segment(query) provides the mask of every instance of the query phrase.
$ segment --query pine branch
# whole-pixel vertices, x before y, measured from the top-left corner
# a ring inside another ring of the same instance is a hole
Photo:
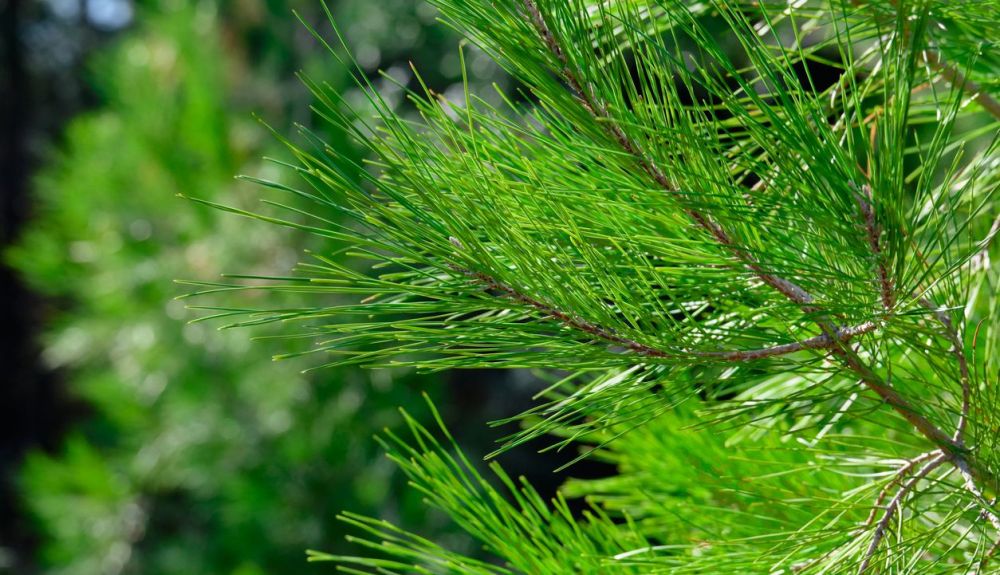
[[[960,372],[960,382],[962,390],[962,404],[959,418],[953,438],[956,443],[963,444],[963,437],[968,419],[971,399],[970,378],[970,372],[961,337],[956,330],[947,312],[937,306],[925,296],[918,301],[921,305],[934,313],[936,319],[943,326],[945,336],[951,345],[950,352],[955,356]]]
[[[483,273],[454,267],[458,272],[476,280],[482,284],[488,289],[502,293],[505,297],[535,309],[543,315],[555,319],[569,327],[573,328],[608,342],[620,345],[643,356],[662,358],[671,357],[670,354],[620,335],[613,330],[600,326],[562,311],[549,304],[528,296],[501,282]]]
[[[575,316],[554,306],[522,293],[484,273],[454,267],[455,271],[476,280],[490,290],[498,292],[509,299],[535,309],[544,316],[552,318],[569,327],[610,343],[619,345],[639,355],[656,358],[685,359],[699,358],[717,361],[738,362],[752,361],[784,355],[806,350],[832,349],[848,342],[853,338],[878,328],[879,324],[875,322],[867,322],[854,326],[838,329],[833,337],[827,334],[819,335],[799,342],[795,342],[757,349],[712,352],[700,351],[692,351],[680,353],[661,350],[621,335],[613,330]],[[462,245],[453,239],[453,244]]]
[[[900,488],[887,506],[882,518],[877,525],[872,540],[858,569],[858,575],[862,575],[866,572],[875,553],[888,528],[890,521],[901,506],[903,500],[906,496],[919,482],[948,459],[944,454],[938,454],[927,463],[908,481]]]
[[[524,10],[539,37],[562,66],[560,73],[584,108],[601,124],[608,133],[662,189],[674,196],[683,207],[684,202],[676,187],[664,173],[616,123],[605,105],[592,90],[584,88],[587,83],[579,72],[573,68],[557,37],[547,23],[535,0],[523,0]],[[848,368],[857,373],[866,386],[879,396],[935,446],[958,468],[968,470],[970,476],[993,487],[1000,486],[1000,482],[979,462],[970,456],[966,448],[920,413],[887,382],[866,365],[849,346],[842,345],[832,350]],[[706,214],[686,206],[683,210],[694,222],[707,231],[723,246],[729,249],[743,261],[745,266],[764,282],[809,313],[822,313],[814,304],[815,298],[793,282],[766,272],[759,261],[750,253],[738,247],[723,228]],[[836,340],[837,327],[821,316],[814,319],[826,336]]]
[[[883,502],[889,497],[890,492],[912,473],[919,464],[933,458],[943,458],[939,461],[944,461],[942,451],[934,450],[922,454],[906,461],[904,465],[898,469],[891,479],[880,491],[872,504],[869,514],[861,526],[851,532],[850,538],[853,539],[861,535],[873,525],[880,509],[885,514],[880,524],[887,522],[886,517],[890,517],[896,511],[892,503],[888,506],[882,507]],[[838,548],[833,548],[826,553],[816,558],[801,564],[793,565],[792,570],[797,573],[806,571],[828,559],[836,552]],[[876,548],[884,532],[884,527],[881,531],[877,530],[873,542],[866,551],[866,557],[861,566],[860,574],[867,568],[865,564]],[[896,496],[905,488],[901,486]]]
[[[986,518],[993,526],[998,531],[1000,531],[1000,516],[993,512],[992,507],[995,503],[987,501],[977,485],[976,480],[971,471],[963,464],[955,465],[963,478],[964,486],[969,493],[979,502],[982,508],[980,516]]]
[[[550,51],[562,65],[561,74],[578,100],[620,146],[633,157],[643,171],[649,175],[660,187],[673,197],[683,206],[685,202],[677,187],[656,163],[645,154],[639,145],[626,134],[619,124],[614,121],[607,107],[588,85],[578,72],[573,69],[560,43],[548,25],[534,0],[523,0],[523,6],[536,31]],[[808,313],[815,313],[820,310],[812,305],[814,297],[805,290],[791,281],[766,272],[752,254],[736,245],[727,232],[707,215],[693,208],[685,207],[684,212],[699,226],[710,234],[716,241],[743,261],[745,266],[761,280],[781,293]],[[832,336],[836,330],[830,323],[824,331]]]
[[[847,343],[856,336],[873,331],[879,327],[880,323],[868,321],[855,326],[837,329],[832,337],[828,334],[823,334],[798,342],[789,343],[761,349],[714,352],[691,352],[694,356],[727,361],[747,361],[782,355],[803,350],[832,349],[837,348]]]
[[[367,296],[357,304],[263,311],[250,322],[317,320],[318,351],[336,354],[336,363],[446,367],[535,367],[566,372],[540,394],[547,402],[516,417],[529,425],[505,439],[505,449],[548,434],[558,439],[554,449],[580,442],[621,472],[616,477],[570,483],[559,494],[593,501],[596,521],[587,524],[557,501],[552,508],[501,476],[510,493],[494,493],[469,464],[467,475],[425,429],[391,451],[418,488],[507,564],[498,573],[735,573],[771,571],[870,571],[871,563],[927,560],[930,573],[947,573],[958,561],[989,561],[992,536],[982,540],[961,533],[1000,529],[993,499],[997,485],[989,392],[972,394],[973,358],[962,345],[967,320],[922,298],[923,285],[934,285],[946,303],[959,299],[963,273],[987,258],[988,241],[971,246],[966,228],[992,199],[955,150],[967,133],[951,134],[955,118],[985,120],[977,106],[962,107],[958,89],[909,103],[916,82],[948,79],[917,67],[929,14],[947,15],[939,0],[905,14],[883,1],[878,18],[843,14],[843,3],[713,2],[439,0],[446,18],[538,94],[538,102],[493,104],[465,90],[465,104],[454,104],[428,89],[411,95],[421,121],[408,122],[359,74],[379,124],[371,125],[340,96],[316,89],[324,113],[375,156],[367,166],[342,157],[313,135],[314,151],[292,147],[315,194],[274,185],[352,218],[347,226],[318,215],[322,237],[351,244],[368,269],[320,258],[280,290]],[[469,572],[465,558],[370,522],[358,523],[390,559],[339,558],[353,572]],[[716,408],[733,432],[673,433],[703,424]],[[830,88],[816,88],[809,66],[827,63],[841,75]],[[729,25],[741,57],[713,38],[721,20]],[[903,299],[932,309],[934,316],[897,313]],[[799,353],[783,365],[737,365]],[[803,339],[770,346],[773,333],[800,334]],[[962,389],[962,412],[954,422],[957,385]],[[731,348],[762,340],[770,347],[727,349]],[[925,439],[932,451],[910,458]],[[831,361],[790,363],[829,355]],[[907,528],[892,542],[896,523]],[[880,329],[886,337],[860,337]]]
[[[872,204],[872,190],[868,184],[863,184],[862,189],[862,194],[856,198],[864,219],[867,238],[876,264],[876,271],[878,276],[882,303],[885,311],[889,312],[895,304],[895,296],[892,282],[889,276],[883,252],[880,243],[881,231],[876,221]]]
[[[885,485],[876,498],[873,504],[869,515],[863,524],[863,528],[870,527],[873,523],[880,507],[888,496],[893,487],[900,484],[919,464],[932,458],[942,456],[941,451],[935,450],[920,455],[907,461],[894,475],[891,481]]]

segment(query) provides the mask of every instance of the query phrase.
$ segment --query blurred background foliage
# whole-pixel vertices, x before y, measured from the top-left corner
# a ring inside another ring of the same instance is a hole
[[[187,323],[194,315],[176,297],[186,290],[172,281],[178,278],[213,280],[219,271],[284,274],[299,257],[307,238],[237,218],[178,197],[179,193],[246,208],[259,194],[234,174],[282,177],[262,156],[282,156],[279,142],[251,116],[256,113],[279,133],[292,133],[296,123],[318,130],[330,144],[350,151],[352,142],[313,123],[308,94],[294,74],[299,70],[348,91],[349,77],[317,44],[291,12],[322,29],[326,25],[319,2],[287,0],[161,0],[130,4],[125,0],[51,0],[31,5],[32,25],[20,29],[25,45],[60,36],[45,27],[63,29],[64,55],[53,51],[45,62],[59,57],[85,93],[73,106],[91,108],[70,121],[56,142],[43,146],[45,164],[32,176],[31,218],[4,258],[42,299],[40,357],[44,371],[58,374],[69,398],[82,406],[68,430],[45,444],[4,453],[18,501],[5,521],[2,570],[85,575],[128,573],[290,573],[329,568],[306,566],[303,551],[311,546],[336,551],[347,545],[334,515],[343,509],[384,517],[446,540],[459,551],[469,543],[449,532],[442,518],[428,514],[370,438],[375,431],[401,424],[396,407],[422,404],[420,392],[427,389],[474,452],[486,453],[493,438],[481,422],[523,407],[534,385],[529,375],[480,372],[423,376],[403,371],[308,370],[308,359],[273,363],[271,355],[296,350],[297,342],[281,339],[249,340],[261,331],[220,332],[210,323]],[[416,63],[429,86],[447,95],[461,94],[457,38],[436,22],[433,9],[415,0],[339,0],[330,5],[360,63],[405,110],[403,96],[376,73],[381,69],[412,85],[408,60]],[[479,93],[505,78],[485,57],[473,51],[467,61]],[[516,453],[506,464],[545,486],[555,465],[533,465]],[[488,380],[507,378],[503,391]]]

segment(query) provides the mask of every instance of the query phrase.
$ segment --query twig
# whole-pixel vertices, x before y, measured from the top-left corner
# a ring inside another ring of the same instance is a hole
[[[982,507],[981,516],[987,519],[993,526],[996,530],[1000,531],[1000,517],[993,511],[991,502],[987,501],[977,486],[970,469],[963,463],[955,465],[963,478],[964,485],[967,491],[969,491]]]
[[[715,352],[694,351],[690,353],[698,357],[709,358],[728,361],[746,361],[787,354],[808,349],[824,349],[831,348],[849,341],[854,337],[874,330],[880,325],[875,322],[865,322],[856,326],[841,328],[836,331],[836,337],[831,337],[825,333],[805,340],[761,349]]]
[[[865,221],[865,226],[867,238],[876,263],[876,271],[879,278],[880,290],[883,307],[887,312],[892,309],[895,303],[895,297],[893,285],[888,273],[884,254],[880,244],[881,229],[876,221],[872,203],[873,197],[871,187],[866,183],[862,187],[862,194],[856,198]]]
[[[528,306],[547,316],[557,320],[569,327],[573,328],[605,341],[619,345],[640,355],[657,358],[687,359],[697,358],[736,362],[750,361],[783,355],[805,350],[830,349],[842,344],[857,336],[878,329],[879,323],[867,322],[854,326],[838,329],[834,338],[824,334],[801,341],[757,349],[713,352],[699,351],[670,352],[652,347],[621,335],[614,330],[574,316],[538,299],[528,296],[484,273],[454,267],[456,271],[476,280],[490,289],[501,293],[508,298]]]
[[[964,433],[968,423],[971,399],[971,375],[964,348],[964,343],[961,336],[955,328],[948,313],[925,296],[918,299],[919,304],[932,312],[937,320],[944,328],[946,337],[951,345],[950,351],[956,358],[959,367],[962,392],[962,403],[959,420],[957,424],[953,439],[959,446],[964,446]],[[994,220],[986,237],[981,240],[982,246],[979,252],[970,259],[970,264],[976,265],[976,260],[983,260],[988,261],[989,248],[992,241],[1000,231],[1000,214]]]
[[[858,569],[858,575],[864,574],[870,565],[871,560],[886,532],[893,517],[900,507],[903,500],[906,496],[922,479],[948,459],[944,453],[938,453],[915,474],[910,480],[903,484],[886,507],[883,516],[876,526],[872,540]]]
[[[620,345],[641,355],[652,357],[670,357],[671,354],[622,336],[612,330],[573,316],[556,308],[551,305],[530,297],[503,283],[483,273],[469,270],[460,269],[456,270],[477,280],[488,288],[500,292],[510,299],[526,305],[571,327],[603,340]]]
[[[889,482],[885,485],[876,498],[873,504],[869,515],[863,524],[863,528],[870,527],[873,523],[878,510],[888,495],[892,488],[899,484],[902,480],[914,470],[918,464],[932,457],[943,455],[939,449],[934,451],[926,452],[914,458],[907,461],[905,465],[900,468]]]
[[[944,328],[944,333],[951,346],[950,352],[955,356],[959,367],[960,382],[962,390],[962,404],[959,419],[952,439],[960,445],[964,445],[964,433],[967,426],[971,400],[971,391],[970,372],[961,337],[955,328],[948,313],[934,304],[928,297],[923,297],[918,300],[921,305],[934,313],[936,319]]]
[[[852,540],[860,535],[874,523],[876,515],[882,504],[888,496],[890,491],[915,469],[917,465],[935,456],[939,457],[943,455],[941,451],[935,450],[920,455],[907,461],[893,476],[891,480],[881,489],[874,502],[868,516],[861,526],[850,532],[848,538]],[[792,571],[796,573],[804,571],[820,563],[837,551],[837,547],[814,559],[792,566]]]

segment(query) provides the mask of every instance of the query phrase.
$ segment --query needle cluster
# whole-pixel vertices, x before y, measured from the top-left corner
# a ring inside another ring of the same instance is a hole
[[[1000,492],[1000,383],[994,358],[1000,338],[994,238],[1000,209],[1000,49],[988,40],[1000,24],[1000,4],[992,0],[746,0],[435,0],[446,20],[523,84],[521,96],[464,94],[464,102],[449,101],[425,86],[409,93],[419,119],[397,116],[361,73],[356,78],[368,101],[361,107],[312,80],[317,113],[367,147],[371,159],[360,166],[304,132],[304,144],[289,144],[303,187],[261,181],[261,185],[310,200],[315,209],[288,217],[243,213],[319,235],[349,260],[314,253],[294,274],[263,287],[315,294],[315,309],[222,310],[242,325],[277,321],[303,324],[333,365],[536,368],[554,381],[500,450],[545,436],[616,465],[620,475],[599,481],[569,481],[559,499],[549,503],[493,466],[501,488],[483,478],[471,463],[414,421],[412,439],[385,438],[388,450],[426,497],[476,537],[499,563],[466,558],[385,523],[349,515],[344,519],[370,536],[371,558],[329,557],[351,573],[989,573],[1000,530],[995,496]],[[574,516],[563,497],[587,497],[589,512]],[[250,288],[238,282],[206,285],[206,292]],[[329,48],[351,67],[341,44]]]

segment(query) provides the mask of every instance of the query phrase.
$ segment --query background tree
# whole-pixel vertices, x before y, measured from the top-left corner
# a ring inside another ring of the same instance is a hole
[[[535,100],[529,104],[480,98],[467,86],[460,98],[444,98],[429,89],[409,93],[422,120],[402,120],[364,75],[356,76],[368,99],[361,106],[317,80],[307,80],[322,116],[368,149],[369,160],[360,164],[309,133],[290,147],[300,187],[260,180],[277,194],[313,201],[311,209],[259,216],[326,239],[292,277],[271,278],[273,285],[209,284],[206,291],[297,292],[317,303],[293,308],[227,305],[220,313],[241,323],[298,322],[332,365],[538,368],[557,371],[543,403],[526,413],[502,449],[545,436],[619,466],[616,478],[569,482],[552,503],[493,466],[499,486],[485,479],[442,429],[434,434],[412,420],[407,439],[387,432],[385,446],[419,491],[500,560],[482,563],[386,523],[350,514],[343,518],[369,535],[370,558],[314,554],[360,572],[499,573],[986,573],[999,536],[998,491],[996,268],[990,257],[998,227],[998,51],[990,33],[1000,22],[998,3],[925,0],[745,2],[511,0],[507,2],[439,0],[446,19],[519,80]],[[574,515],[565,497],[587,496],[587,511]],[[346,294],[357,300],[328,306],[321,298]],[[334,41],[331,54],[353,66]]]

